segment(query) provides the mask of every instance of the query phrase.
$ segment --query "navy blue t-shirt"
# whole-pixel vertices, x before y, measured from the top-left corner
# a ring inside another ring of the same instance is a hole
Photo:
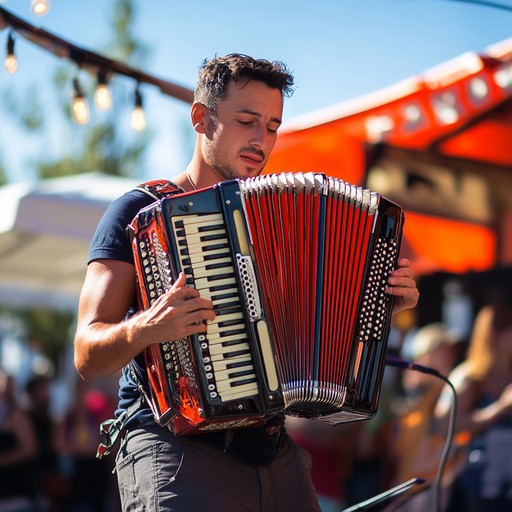
[[[141,209],[153,203],[155,199],[141,190],[131,190],[114,201],[109,207],[98,224],[96,231],[91,241],[89,250],[88,263],[98,259],[112,259],[134,264],[134,259],[127,227]],[[136,401],[140,393],[128,367],[124,367],[122,373],[119,384],[119,403],[116,416]],[[128,421],[127,426],[134,429],[138,426],[154,423],[153,415],[148,405],[144,402],[142,408]],[[134,365],[141,375],[145,373],[136,357]]]

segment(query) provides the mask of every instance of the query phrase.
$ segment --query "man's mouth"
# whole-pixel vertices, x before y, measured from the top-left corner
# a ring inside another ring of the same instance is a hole
[[[264,160],[264,155],[259,153],[251,152],[245,152],[240,155],[242,159],[246,163],[251,166],[257,166],[261,164]]]

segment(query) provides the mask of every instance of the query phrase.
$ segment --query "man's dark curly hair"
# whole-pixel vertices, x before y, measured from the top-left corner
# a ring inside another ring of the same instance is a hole
[[[205,60],[202,65],[195,90],[194,100],[205,105],[214,113],[219,102],[225,98],[228,85],[231,80],[238,82],[254,80],[262,82],[272,88],[279,89],[285,98],[293,94],[294,79],[284,63],[277,61],[272,62],[262,59],[256,59],[243,54],[232,53],[223,57],[216,57],[211,60]]]

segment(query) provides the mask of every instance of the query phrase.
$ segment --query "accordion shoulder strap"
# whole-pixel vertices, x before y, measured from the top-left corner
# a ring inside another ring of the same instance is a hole
[[[183,190],[179,186],[168,180],[153,180],[142,183],[136,186],[133,190],[138,190],[143,192],[150,196],[156,200],[159,200],[167,196],[172,195],[183,192]]]
[[[128,366],[131,375],[136,384],[140,394],[134,403],[121,413],[119,417],[115,419],[108,419],[100,424],[100,429],[101,441],[98,447],[96,457],[100,459],[109,454],[129,419],[136,414],[141,407],[144,401],[151,404],[146,391],[147,384],[146,380],[136,369],[132,361]],[[156,201],[171,195],[177,194],[183,192],[182,188],[168,180],[151,180],[140,184],[133,188],[133,190],[138,190],[143,192],[151,197]]]
[[[144,401],[149,403],[148,396],[143,385],[145,380],[136,369],[132,360],[128,365],[132,378],[136,384],[140,394],[134,403],[126,409],[116,419],[108,419],[100,424],[100,429],[101,441],[97,450],[96,458],[100,459],[109,454],[129,419],[135,415],[142,406]]]
[[[158,180],[153,180],[142,183],[133,188],[133,190],[138,190],[144,192],[155,200],[159,200],[172,195],[178,194],[183,192],[183,189],[179,186],[168,180],[162,179],[156,179]],[[147,393],[148,385],[147,380],[138,373],[132,361],[129,365],[130,372],[133,379],[136,383],[139,390],[148,403],[151,404],[151,400],[148,400],[148,391]]]

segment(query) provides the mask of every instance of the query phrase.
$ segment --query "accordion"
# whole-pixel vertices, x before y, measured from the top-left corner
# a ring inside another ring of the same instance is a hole
[[[213,302],[217,318],[206,324],[204,333],[147,347],[144,353],[149,385],[148,399],[157,423],[169,426],[176,435],[198,434],[218,430],[256,426],[278,412],[322,420],[334,424],[371,418],[377,411],[389,333],[393,298],[385,292],[387,278],[397,263],[404,220],[403,209],[383,196],[320,173],[284,173],[223,182],[209,188],[164,198],[141,210],[129,226],[142,307],[149,307],[184,271],[188,283]]]

